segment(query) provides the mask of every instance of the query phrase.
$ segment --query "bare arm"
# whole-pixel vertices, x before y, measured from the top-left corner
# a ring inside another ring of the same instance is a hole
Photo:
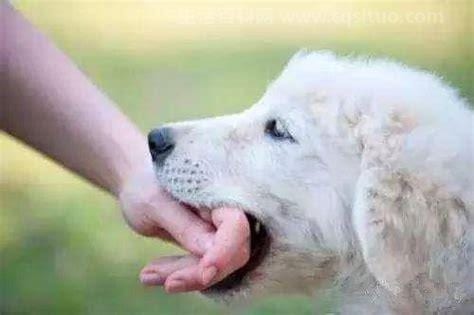
[[[2,5],[2,13],[4,38],[0,53],[5,67],[2,79],[3,100],[0,127],[7,132],[34,147],[107,191],[117,194],[126,178],[134,166],[143,164],[149,158],[144,137],[105,95],[100,92],[79,70],[68,58],[10,7]]]
[[[163,284],[168,277],[166,288],[171,292],[201,289],[212,280],[220,278],[239,268],[248,260],[249,234],[247,221],[242,219],[243,213],[233,209],[222,210],[215,213],[224,221],[236,224],[222,224],[222,228],[206,221],[169,198],[160,188],[155,177],[145,138],[117,107],[95,86],[91,83],[67,57],[11,7],[4,2],[0,2],[0,128],[62,164],[76,173],[113,194],[119,199],[126,219],[130,226],[140,234],[173,239],[198,258],[190,264],[180,267],[174,263],[177,274],[163,272],[161,265],[142,276],[142,282],[149,284]],[[247,233],[239,233],[237,237],[214,237],[218,235],[234,235],[235,225]],[[218,267],[211,277],[204,276],[206,269]]]

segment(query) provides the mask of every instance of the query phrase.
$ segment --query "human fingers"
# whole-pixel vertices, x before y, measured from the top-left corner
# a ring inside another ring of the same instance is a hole
[[[212,220],[217,229],[212,246],[209,249],[204,255],[199,264],[199,271],[202,284],[206,286],[215,281],[223,278],[244,265],[248,261],[250,254],[250,229],[248,220],[243,211],[233,208],[220,208],[212,211]]]
[[[193,265],[197,266],[199,262],[199,258],[195,256],[191,255],[178,255],[176,256],[170,256],[160,257],[152,261],[145,266],[141,271],[139,277],[141,283],[148,286],[159,285],[164,284],[167,278],[172,274],[177,271],[188,267]]]

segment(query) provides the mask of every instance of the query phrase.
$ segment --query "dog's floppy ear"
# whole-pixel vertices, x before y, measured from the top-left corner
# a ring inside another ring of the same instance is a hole
[[[443,167],[443,154],[439,152],[418,152],[422,150],[430,150],[430,133],[418,126],[415,119],[395,113],[386,113],[380,117],[368,119],[359,125],[358,135],[361,146],[361,173],[356,186],[353,214],[353,223],[363,254],[364,260],[369,270],[380,284],[394,294],[407,293],[406,289],[415,281],[425,290],[430,290],[433,283],[442,284],[446,277],[445,265],[455,262],[460,253],[455,249],[468,229],[468,212],[461,198],[455,196],[452,191],[446,190],[439,178],[447,178],[446,174],[438,177],[432,167]],[[424,163],[435,163],[430,167],[410,167],[424,162],[415,159],[425,159]],[[440,257],[435,257],[432,253],[440,253]],[[446,249],[454,248],[452,252]]]

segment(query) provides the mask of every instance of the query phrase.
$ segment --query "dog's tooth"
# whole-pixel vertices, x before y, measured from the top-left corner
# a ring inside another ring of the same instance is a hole
[[[258,233],[259,235],[261,227],[260,222],[257,221],[254,226],[254,229],[257,235]]]

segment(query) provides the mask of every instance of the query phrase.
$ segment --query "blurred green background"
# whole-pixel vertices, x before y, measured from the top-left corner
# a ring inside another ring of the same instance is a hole
[[[300,48],[329,49],[342,53],[392,57],[412,65],[434,71],[458,88],[463,96],[472,102],[474,98],[473,78],[472,1],[334,1],[328,2],[254,1],[214,2],[180,1],[169,2],[137,1],[13,1],[14,5],[73,59],[145,132],[161,122],[230,113],[244,109],[256,101],[270,81],[276,76],[290,56]],[[229,310],[194,294],[167,296],[159,289],[143,289],[137,281],[137,272],[146,261],[155,256],[176,251],[173,247],[162,242],[136,236],[126,227],[112,198],[4,134],[0,134],[0,314],[196,314],[322,314],[330,311],[325,299],[312,299],[305,297],[271,297]]]

